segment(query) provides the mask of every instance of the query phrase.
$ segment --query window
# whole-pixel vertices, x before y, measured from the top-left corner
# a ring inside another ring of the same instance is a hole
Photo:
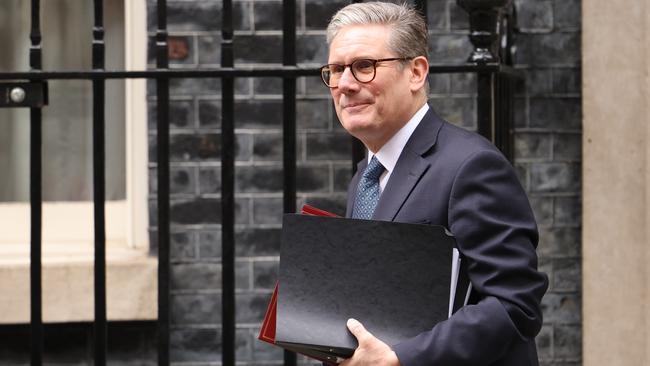
[[[91,282],[94,232],[92,194],[92,83],[87,80],[50,80],[49,85],[49,105],[43,108],[43,268],[45,300],[48,290],[46,274],[50,267],[64,263],[88,264]],[[107,80],[106,86],[106,228],[108,265],[122,261],[145,260],[148,248],[147,185],[147,158],[146,87],[144,80]],[[11,264],[28,270],[30,230],[29,177],[29,109],[0,109],[0,188],[0,265]],[[93,15],[93,2],[73,0],[49,0],[41,3],[41,20],[44,70],[88,70],[92,68],[91,54]],[[104,17],[107,70],[142,70],[146,68],[146,1],[106,0],[104,6]],[[2,0],[0,4],[0,44],[4,44],[0,59],[0,71],[29,71],[30,2],[20,0]],[[51,320],[85,320],[75,318],[69,319],[64,316],[54,316]],[[90,318],[92,318],[92,297],[85,293],[90,305]],[[48,321],[48,308],[44,301],[44,319]],[[108,268],[109,281],[113,269]],[[109,318],[112,310],[109,298]]]

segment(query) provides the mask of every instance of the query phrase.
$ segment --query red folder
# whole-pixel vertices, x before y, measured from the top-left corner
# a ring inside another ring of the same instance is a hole
[[[260,340],[271,344],[275,344],[276,324],[277,299],[279,283],[276,282],[276,284],[267,308],[258,338]],[[301,212],[302,214],[319,216],[340,217],[340,216],[324,210],[308,205],[303,205]],[[306,355],[309,357],[314,358],[320,361],[328,363],[327,359],[322,358],[312,355]]]

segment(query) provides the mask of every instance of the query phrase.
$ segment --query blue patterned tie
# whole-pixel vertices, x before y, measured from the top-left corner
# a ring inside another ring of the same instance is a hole
[[[368,220],[371,219],[379,200],[380,192],[379,178],[383,172],[384,168],[374,155],[364,171],[357,188],[357,192],[352,215],[353,218],[364,219]]]

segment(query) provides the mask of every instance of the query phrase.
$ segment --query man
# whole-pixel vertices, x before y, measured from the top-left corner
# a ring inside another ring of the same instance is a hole
[[[369,156],[360,163],[349,187],[347,216],[383,220],[444,225],[455,235],[461,252],[469,263],[468,270],[474,293],[469,303],[447,320],[432,326],[431,330],[395,345],[387,345],[364,329],[361,323],[353,319],[348,321],[348,328],[358,339],[359,345],[353,356],[341,365],[442,365],[446,366],[479,365],[519,366],[538,365],[534,338],[542,325],[540,302],[548,284],[547,276],[537,271],[536,247],[538,238],[537,229],[529,203],[511,165],[495,147],[482,137],[449,124],[436,115],[427,105],[427,31],[425,22],[415,10],[407,6],[388,3],[358,3],[342,8],[332,19],[328,27],[329,60],[322,70],[323,81],[330,88],[338,118],[346,130],[366,144]]]

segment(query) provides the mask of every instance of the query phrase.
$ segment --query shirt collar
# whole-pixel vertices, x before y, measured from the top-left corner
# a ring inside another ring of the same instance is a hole
[[[368,150],[368,163],[375,154],[377,159],[384,167],[388,173],[393,171],[404,147],[426,113],[430,108],[426,102],[401,129],[390,138],[388,142],[384,144],[376,154]]]

